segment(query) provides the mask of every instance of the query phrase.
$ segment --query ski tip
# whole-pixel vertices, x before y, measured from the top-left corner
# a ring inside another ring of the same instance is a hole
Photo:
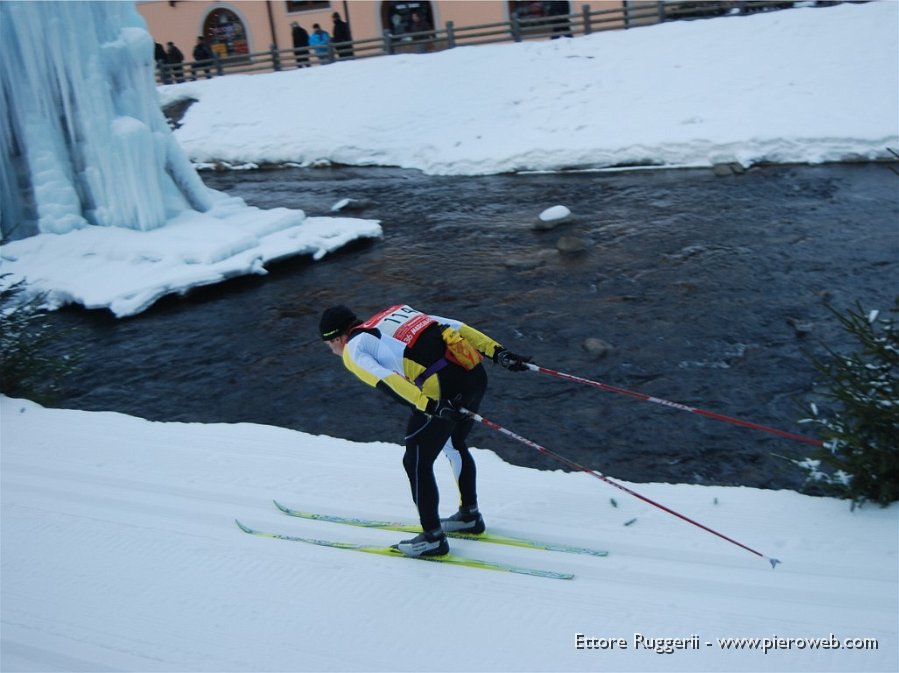
[[[237,519],[235,517],[235,520],[234,520],[236,524],[242,531],[247,532],[251,532],[251,529],[250,529],[243,524]]]
[[[273,502],[276,507],[277,508],[282,511],[285,511],[286,508],[276,500],[274,499],[273,498]]]
[[[782,563],[780,560],[772,558],[770,558],[766,559],[770,562],[772,569],[775,569],[777,564]]]

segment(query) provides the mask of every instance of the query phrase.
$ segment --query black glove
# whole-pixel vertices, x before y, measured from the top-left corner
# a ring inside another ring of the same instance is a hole
[[[446,399],[441,400],[431,400],[427,406],[427,413],[445,420],[456,422],[460,422],[466,419],[467,415],[455,407],[451,400]]]
[[[494,362],[511,371],[524,371],[529,368],[525,364],[531,361],[531,357],[518,355],[504,348],[501,348],[494,352],[493,357]]]

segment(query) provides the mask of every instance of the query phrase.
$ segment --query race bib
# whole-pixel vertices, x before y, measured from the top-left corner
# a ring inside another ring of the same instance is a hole
[[[377,329],[384,335],[390,336],[404,343],[407,347],[411,347],[425,329],[436,321],[429,316],[418,311],[406,305],[395,305],[371,317],[360,326],[364,329]]]

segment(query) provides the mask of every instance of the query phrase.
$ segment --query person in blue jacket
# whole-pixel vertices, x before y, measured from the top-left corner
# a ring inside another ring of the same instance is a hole
[[[313,48],[321,64],[323,64],[331,62],[329,45],[330,41],[330,35],[321,28],[320,24],[316,23],[313,26],[313,32],[309,38],[309,46]]]

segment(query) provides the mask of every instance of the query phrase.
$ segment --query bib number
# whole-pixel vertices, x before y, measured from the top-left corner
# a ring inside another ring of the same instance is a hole
[[[363,323],[362,328],[367,329],[377,328],[382,334],[399,340],[408,347],[412,346],[425,329],[436,322],[431,317],[416,310],[407,305],[395,305],[373,316]]]

